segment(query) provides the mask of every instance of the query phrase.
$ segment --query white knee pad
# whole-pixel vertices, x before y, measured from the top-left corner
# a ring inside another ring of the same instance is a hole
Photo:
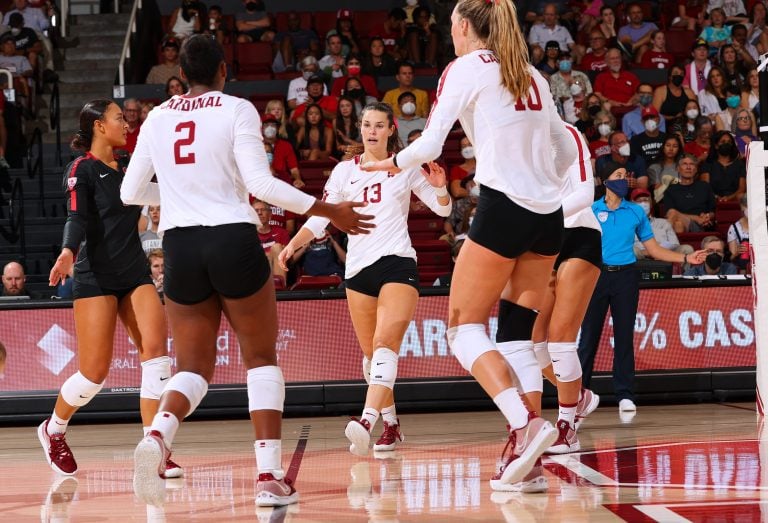
[[[498,349],[514,372],[518,380],[523,393],[538,392],[543,392],[543,381],[540,367],[535,354],[532,341],[513,341],[497,343]]]
[[[285,386],[283,374],[278,366],[263,366],[247,370],[247,387],[249,403],[249,412],[259,410],[274,410],[282,412],[284,407],[285,393]]]
[[[464,324],[459,326],[448,328],[447,333],[448,344],[454,355],[465,370],[471,373],[472,366],[477,359],[486,352],[498,349],[489,338],[484,324]]]
[[[60,393],[65,402],[70,405],[76,407],[81,407],[89,403],[94,396],[102,389],[104,383],[94,383],[86,378],[78,371],[66,380],[60,389]]]
[[[370,385],[381,385],[393,390],[397,375],[398,354],[388,348],[381,347],[374,350],[371,362]]]
[[[367,384],[370,384],[371,364],[371,360],[364,356],[362,362],[363,375],[365,380]]]
[[[171,375],[171,358],[167,356],[161,356],[141,363],[142,371],[142,379],[140,393],[140,398],[156,400],[159,400]]]
[[[208,389],[208,383],[201,375],[191,372],[184,371],[176,374],[167,382],[164,392],[173,391],[183,394],[190,403],[190,408],[188,412],[185,416],[186,417],[193,413],[200,403],[206,394]]]
[[[578,380],[582,377],[582,371],[580,361],[577,352],[577,342],[564,342],[562,343],[549,343],[548,348],[552,362],[554,374],[560,382],[570,382]]]
[[[539,366],[542,370],[546,368],[552,364],[552,363],[548,349],[548,344],[545,340],[544,342],[538,342],[533,345],[535,355],[538,362]]]

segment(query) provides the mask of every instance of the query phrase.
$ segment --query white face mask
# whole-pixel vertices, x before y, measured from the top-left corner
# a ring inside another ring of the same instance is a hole
[[[472,146],[468,146],[461,149],[461,154],[464,159],[470,159],[474,158],[474,150]]]
[[[304,80],[308,80],[310,78],[315,74],[317,74],[313,71],[303,71],[302,76]]]
[[[570,85],[570,92],[572,96],[576,96],[580,95],[583,91],[582,86],[576,83]]]
[[[263,131],[264,137],[268,139],[272,139],[276,137],[277,135],[277,128],[272,125],[268,125],[270,126],[265,126]]]
[[[401,110],[404,115],[411,115],[415,113],[416,108],[415,103],[411,102],[406,102],[406,103],[402,105]]]
[[[479,185],[475,185],[470,188],[469,193],[471,197],[478,198],[480,194],[480,187]],[[470,217],[470,223],[471,221],[472,217],[471,219]]]
[[[410,7],[414,7],[418,5],[418,0],[406,0],[406,4]]]
[[[690,133],[693,133],[695,129],[695,125],[693,124],[688,123],[686,127],[687,127],[687,131]]]
[[[604,137],[609,135],[611,132],[611,126],[608,124],[603,123],[598,126],[598,131],[600,135]]]
[[[637,203],[644,211],[646,215],[649,215],[651,209],[650,202],[644,201],[642,202],[637,202]]]
[[[685,112],[687,118],[692,120],[696,118],[699,114],[699,111],[696,109],[690,109]]]
[[[630,156],[630,144],[626,143],[625,143],[618,149],[618,153],[622,156],[626,157]]]
[[[647,132],[654,132],[658,127],[658,123],[656,120],[652,119],[648,119],[644,122],[644,126]]]

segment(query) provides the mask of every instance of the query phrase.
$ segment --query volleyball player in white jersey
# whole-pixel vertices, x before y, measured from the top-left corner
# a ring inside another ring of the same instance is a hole
[[[395,176],[384,171],[366,172],[359,169],[362,163],[384,159],[401,149],[392,109],[388,104],[376,103],[364,108],[359,122],[363,143],[363,154],[338,164],[334,169],[325,187],[325,201],[361,200],[368,202],[367,211],[374,215],[376,227],[370,235],[349,238],[345,274],[347,302],[355,331],[364,354],[363,366],[365,379],[369,384],[365,405],[361,418],[351,420],[344,431],[351,443],[350,451],[361,456],[368,453],[371,433],[380,415],[384,418],[384,432],[374,446],[375,451],[391,451],[403,438],[395,411],[393,388],[396,379],[399,348],[406,330],[414,314],[418,296],[418,277],[415,251],[411,245],[407,221],[412,191],[439,216],[447,217],[453,208],[447,191],[445,172],[435,162],[429,163],[429,173],[417,165]],[[294,251],[314,238],[323,236],[329,220],[319,217],[309,219],[280,255],[280,261],[284,268]]]
[[[149,434],[138,445],[135,452],[134,489],[141,499],[152,504],[163,503],[164,493],[161,463],[169,450],[181,420],[193,412],[204,397],[214,371],[217,335],[222,311],[237,334],[247,377],[249,410],[255,434],[255,449],[258,472],[256,503],[263,506],[286,505],[298,501],[298,495],[287,479],[281,464],[281,420],[284,398],[284,380],[276,361],[277,316],[274,289],[269,267],[256,231],[257,216],[249,204],[248,193],[300,214],[306,213],[329,217],[339,229],[352,233],[366,232],[368,216],[358,214],[353,208],[364,204],[321,202],[271,176],[260,132],[260,117],[248,101],[222,94],[227,71],[220,45],[206,36],[195,35],[184,41],[180,57],[181,73],[190,86],[188,94],[174,97],[149,113],[121,188],[121,197],[126,204],[163,204],[160,227],[165,233],[163,244],[165,255],[164,285],[167,312],[176,351],[178,372],[168,381]],[[142,200],[143,189],[155,173],[159,184],[161,202]]]
[[[438,83],[437,97],[422,136],[394,157],[365,168],[392,171],[416,166],[438,157],[446,137],[457,117],[475,149],[477,162],[475,180],[482,187],[475,217],[457,261],[450,290],[448,340],[454,354],[465,369],[469,370],[492,398],[510,424],[510,437],[502,457],[503,465],[491,482],[492,488],[521,481],[532,468],[541,454],[557,439],[557,430],[522,403],[505,360],[489,337],[484,326],[500,295],[498,343],[514,342],[513,371],[519,383],[541,382],[542,375],[530,343],[537,310],[543,305],[552,268],[561,244],[563,225],[560,190],[567,169],[576,157],[576,145],[556,112],[547,82],[528,62],[527,49],[512,0],[459,0],[452,14],[451,33],[458,58],[447,67]]]

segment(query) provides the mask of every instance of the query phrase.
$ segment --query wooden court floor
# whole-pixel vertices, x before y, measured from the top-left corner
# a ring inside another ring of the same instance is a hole
[[[132,452],[142,430],[134,424],[86,425],[73,422],[67,435],[80,467],[73,479],[56,476],[46,465],[33,427],[0,427],[0,522],[49,521],[53,522],[148,521],[374,522],[459,521],[537,522],[542,521],[737,522],[768,521],[768,429],[764,438],[752,404],[707,404],[640,407],[633,419],[621,419],[615,406],[600,407],[584,424],[580,433],[582,448],[580,453],[544,458],[549,490],[544,494],[492,493],[487,482],[505,443],[504,422],[495,411],[440,414],[406,414],[400,420],[407,440],[394,454],[361,458],[349,454],[343,433],[346,417],[287,419],[284,426],[284,465],[302,497],[298,505],[277,509],[257,509],[254,504],[255,466],[250,425],[246,420],[190,422],[183,425],[176,439],[174,459],[186,468],[185,478],[166,481],[166,503],[163,508],[146,507],[132,493]],[[555,411],[545,411],[545,416],[553,420]]]

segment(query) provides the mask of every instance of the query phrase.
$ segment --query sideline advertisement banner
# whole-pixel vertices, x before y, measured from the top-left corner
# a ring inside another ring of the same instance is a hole
[[[755,365],[755,341],[751,287],[739,286],[687,289],[642,289],[635,325],[636,370],[640,371],[659,370],[746,367]],[[324,382],[362,379],[361,354],[349,317],[345,299],[278,301],[280,323],[277,345],[279,361],[287,382]],[[0,339],[6,347],[8,355],[4,376],[0,380],[0,392],[55,390],[77,369],[76,341],[72,309],[0,310]],[[445,336],[448,298],[444,296],[421,297],[414,317],[401,345],[398,378],[435,378],[468,376],[449,351]],[[135,388],[141,383],[139,353],[118,321],[112,365],[105,387],[114,389]],[[217,341],[217,357],[214,384],[244,384],[246,372],[240,359],[238,341],[224,318]],[[595,372],[611,371],[613,325],[608,315],[596,361]],[[496,321],[494,316],[489,323],[491,335],[495,335]],[[173,339],[168,337],[169,354],[174,357]]]

